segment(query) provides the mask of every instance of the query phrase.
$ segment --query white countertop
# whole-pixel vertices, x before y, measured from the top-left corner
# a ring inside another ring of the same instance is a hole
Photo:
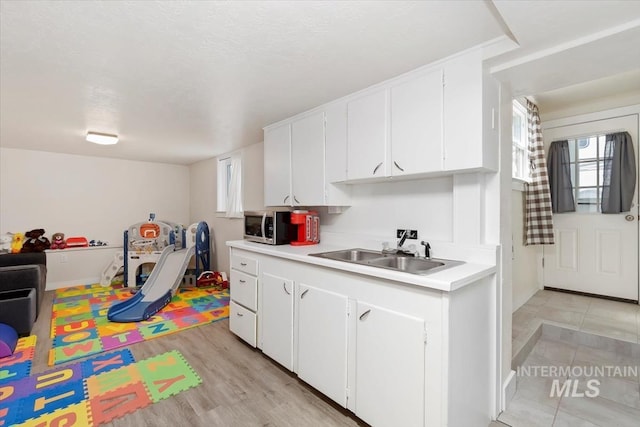
[[[454,291],[496,272],[496,266],[476,263],[465,263],[440,270],[424,275],[419,275],[347,262],[318,257],[309,256],[309,254],[355,248],[360,246],[350,246],[322,243],[316,245],[302,246],[280,245],[276,246],[240,240],[226,242],[227,246],[235,248],[306,263],[375,277],[448,292]]]

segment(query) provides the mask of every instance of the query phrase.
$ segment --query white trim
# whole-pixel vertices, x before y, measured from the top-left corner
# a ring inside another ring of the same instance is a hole
[[[494,66],[490,68],[490,72],[493,74],[518,66],[543,58],[598,41],[617,34],[623,33],[626,31],[632,30],[640,26],[640,18],[602,31],[594,33],[563,43],[554,46],[549,48],[540,50],[524,56]]]
[[[503,405],[502,406],[501,411],[505,411],[507,408],[509,403],[513,398],[517,390],[517,382],[516,371],[511,370],[508,376],[504,382],[502,388],[502,401]]]
[[[514,177],[512,177],[512,190],[517,191],[524,192],[525,190],[525,184],[527,184],[531,182],[529,181]]]
[[[610,109],[567,117],[551,120],[541,123],[543,131],[560,127],[571,126],[584,123],[609,119],[619,117],[637,114],[640,114],[640,104],[635,104],[633,105]]]

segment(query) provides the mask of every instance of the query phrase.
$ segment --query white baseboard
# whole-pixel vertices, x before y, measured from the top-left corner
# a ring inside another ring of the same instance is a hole
[[[91,284],[100,283],[100,276],[93,276],[95,277],[81,278],[69,281],[47,282],[46,285],[46,290],[52,290],[64,288],[74,286]]]
[[[502,389],[502,405],[501,412],[507,409],[509,403],[513,398],[516,392],[517,388],[517,382],[516,371],[511,370],[508,376],[504,382]]]
[[[524,296],[520,296],[516,301],[514,298],[512,309],[512,313],[513,313],[522,306],[532,297],[540,290],[543,288],[541,287],[537,287],[530,289],[530,291],[526,294]]]

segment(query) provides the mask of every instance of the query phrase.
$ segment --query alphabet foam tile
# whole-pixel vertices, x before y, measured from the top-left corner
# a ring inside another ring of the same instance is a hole
[[[202,383],[201,378],[197,375],[179,352],[174,350],[170,352],[141,361],[136,364],[142,376],[147,389],[149,392],[154,403],[185,390],[198,385]]]
[[[125,366],[129,365],[135,362],[133,355],[129,349],[124,349],[115,352],[102,354],[87,360],[79,362],[81,366],[83,377],[88,377],[107,372]]]
[[[149,397],[142,382],[136,382],[105,393],[89,399],[89,406],[92,420],[94,425],[98,425],[109,422],[118,417],[120,417],[145,407],[153,403]]]
[[[81,402],[85,399],[84,392],[83,381],[75,381],[57,387],[53,390],[44,390],[28,396],[20,400],[20,420],[26,420],[38,417],[45,414],[50,413],[58,409],[64,408],[72,404],[76,404]]]
[[[49,354],[49,364],[53,365],[77,359],[183,330],[229,317],[228,316],[229,291],[211,288],[181,289],[168,306],[148,320],[143,322],[120,323],[108,322],[107,315],[109,307],[118,300],[131,298],[131,293],[129,288],[104,287],[97,285],[79,286],[65,290],[57,290],[54,302],[54,311],[51,328],[53,348]]]
[[[31,371],[31,361],[22,361],[24,362],[17,363],[0,368],[0,385],[10,382],[16,381],[23,378],[28,376]]]
[[[87,427],[92,425],[91,421],[89,417],[88,402],[82,400],[82,402],[59,409],[49,414],[45,414],[34,420],[28,420],[23,423],[16,426],[17,427],[63,427]]]

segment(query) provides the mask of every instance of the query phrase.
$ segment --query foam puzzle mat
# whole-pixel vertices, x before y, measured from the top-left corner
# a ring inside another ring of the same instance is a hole
[[[185,360],[181,353],[176,350],[136,362],[128,348],[114,352],[102,354],[81,362],[71,364],[5,384],[0,387],[0,427],[13,425],[38,427],[57,426],[74,427],[97,426],[140,409],[200,384],[202,380]]]
[[[122,323],[108,322],[107,317],[108,308],[113,304],[131,297],[130,289],[118,287],[104,287],[98,284],[79,286],[57,290],[53,303],[51,327],[52,348],[49,353],[49,362],[50,366],[111,350],[146,340],[159,337],[226,318],[229,314],[229,289],[207,288],[180,288],[169,304],[154,316],[143,322]]]
[[[32,362],[35,352],[37,337],[38,336],[33,335],[22,338],[19,338],[14,351],[12,355],[4,358],[0,359],[0,389],[3,384],[11,381],[15,381],[30,375]]]

